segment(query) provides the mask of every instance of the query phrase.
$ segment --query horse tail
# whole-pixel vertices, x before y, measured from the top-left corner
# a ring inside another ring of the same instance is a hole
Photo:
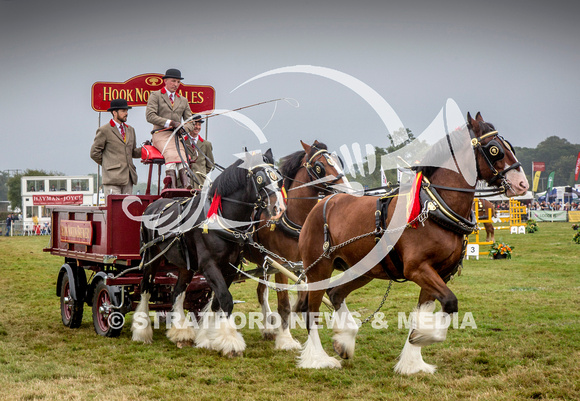
[[[141,222],[140,229],[140,245],[141,249],[142,249],[144,245],[148,242],[146,238],[145,227],[143,222]],[[141,257],[140,269],[142,269],[144,265],[148,260],[147,258],[148,252],[148,248],[143,249],[145,250],[140,251]]]
[[[150,208],[153,205],[149,205],[146,209],[143,214],[144,217],[141,222],[140,227],[140,247],[141,261],[140,268],[142,269],[145,263],[147,263],[150,259],[150,247],[146,246],[152,239],[152,231],[148,228],[146,224],[147,218],[150,218],[150,213],[147,213]]]

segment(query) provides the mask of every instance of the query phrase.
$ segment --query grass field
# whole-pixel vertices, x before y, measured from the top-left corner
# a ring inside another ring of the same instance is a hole
[[[438,366],[438,372],[407,377],[393,374],[393,367],[406,339],[407,329],[398,329],[398,312],[410,313],[417,301],[419,289],[414,283],[395,284],[382,311],[389,328],[375,329],[369,324],[360,327],[355,358],[344,362],[341,370],[306,370],[295,368],[297,352],[275,351],[272,342],[262,340],[259,330],[241,329],[248,346],[243,358],[227,359],[214,352],[194,348],[178,349],[164,337],[164,330],[156,330],[153,345],[136,344],[130,340],[130,330],[126,326],[118,339],[103,338],[94,334],[90,309],[86,305],[82,327],[72,330],[63,326],[60,319],[59,299],[55,295],[56,278],[63,259],[42,252],[48,237],[0,237],[0,399],[118,400],[127,399],[256,400],[295,400],[470,399],[493,400],[533,399],[580,399],[580,246],[572,242],[573,231],[570,223],[539,223],[538,233],[522,235],[495,234],[515,247],[512,260],[470,260],[465,262],[462,275],[451,282],[450,287],[459,299],[459,323],[469,311],[478,328],[450,329],[446,342],[423,348],[424,361]],[[350,296],[349,307],[364,318],[377,307],[388,282],[375,281]],[[235,311],[258,311],[254,282],[246,282],[232,287],[234,298],[247,302],[236,305]],[[329,329],[322,329],[321,338],[329,354],[333,355]],[[303,343],[306,339],[306,330],[296,329],[292,334]]]

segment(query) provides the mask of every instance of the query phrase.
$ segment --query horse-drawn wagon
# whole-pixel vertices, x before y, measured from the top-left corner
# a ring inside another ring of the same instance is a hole
[[[141,262],[140,249],[140,218],[147,206],[163,196],[151,195],[149,191],[152,176],[150,167],[147,195],[133,195],[129,203],[128,195],[109,195],[104,206],[59,206],[52,210],[52,232],[49,246],[43,250],[64,258],[64,263],[59,270],[56,287],[56,293],[60,298],[61,315],[63,324],[71,328],[78,328],[81,323],[85,303],[92,308],[93,323],[96,332],[102,336],[114,337],[120,334],[124,321],[124,315],[133,310],[140,297],[139,286],[143,275],[138,266]],[[177,280],[176,269],[169,264],[163,264],[154,279],[154,295],[151,300],[151,310],[170,310],[172,289]],[[212,294],[204,276],[195,275],[188,286],[185,304],[190,311],[199,311],[207,302]],[[166,197],[187,195],[188,191],[173,190],[161,192]],[[148,158],[144,151],[144,164],[160,164],[164,161]]]
[[[201,198],[199,190],[171,189],[165,190],[155,196],[150,194],[154,165],[161,165],[164,161],[158,151],[150,146],[143,147],[142,162],[149,165],[148,183],[145,195],[108,195],[105,206],[59,206],[52,210],[52,234],[49,246],[44,251],[66,258],[58,273],[56,293],[60,298],[62,322],[66,327],[79,328],[83,316],[84,304],[91,306],[95,331],[101,335],[110,337],[119,336],[123,325],[125,313],[135,310],[141,298],[141,282],[145,273],[150,274],[149,264],[154,262],[156,272],[152,281],[153,289],[146,284],[150,297],[148,310],[168,311],[172,309],[175,296],[174,291],[178,282],[179,269],[164,258],[150,257],[149,251],[141,253],[142,249],[149,249],[143,242],[143,230],[148,231],[141,223],[141,218],[148,207],[161,198],[171,198],[159,213],[171,210],[172,199],[181,204],[196,197]],[[294,194],[288,200],[292,218],[302,224],[308,212],[319,198],[319,192],[329,191],[327,186],[335,181],[313,185],[297,190],[293,188],[330,174],[341,175],[335,171],[325,144],[316,143],[311,147],[303,143],[304,150],[296,152],[288,160],[290,165],[288,190]],[[297,241],[295,222],[288,223],[288,216],[274,224],[280,228],[275,231],[261,229],[269,220],[258,213],[250,219],[250,226],[256,225],[255,241],[262,241],[272,249],[298,262],[298,256],[278,249],[295,250]],[[227,281],[240,282],[249,276],[261,277],[284,270],[292,279],[293,275],[268,255],[277,255],[258,243],[252,242],[258,248],[247,248],[248,241],[243,241],[246,245],[246,257],[260,265],[251,271],[241,272],[234,270],[235,276]],[[207,280],[202,274],[195,274],[187,286],[183,307],[191,312],[199,312],[207,303],[213,293]],[[286,342],[297,345],[289,334],[286,320],[289,309],[287,296],[278,300],[284,304],[284,334],[276,340],[286,339],[276,347],[287,348]],[[290,238],[291,245],[273,243],[267,238]],[[263,306],[267,301],[262,293],[260,300]],[[236,201],[238,208],[248,202]],[[259,210],[264,206],[257,207],[252,203],[252,209]],[[256,182],[261,182],[260,176],[256,176]]]

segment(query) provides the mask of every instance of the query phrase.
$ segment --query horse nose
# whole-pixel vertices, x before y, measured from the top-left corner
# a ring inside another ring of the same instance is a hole
[[[285,209],[281,209],[276,215],[272,217],[273,220],[277,220],[281,218],[283,213],[284,213]]]
[[[529,184],[527,180],[521,182],[521,185],[524,191],[527,191],[529,188]]]
[[[520,180],[516,181],[514,187],[516,193],[522,195],[526,193],[529,188],[529,184],[526,177],[524,175]]]
[[[526,176],[524,174],[522,178],[518,183],[518,185],[523,192],[527,191],[529,188],[529,183]]]
[[[276,208],[279,212],[276,217],[276,218],[280,218],[282,215],[286,210],[286,206],[284,202],[282,201],[279,206],[279,207]]]
[[[274,220],[280,219],[283,213],[284,213],[286,209],[286,205],[285,204],[284,199],[281,193],[277,193],[276,196],[277,200],[272,209],[272,214],[276,213],[273,217]]]

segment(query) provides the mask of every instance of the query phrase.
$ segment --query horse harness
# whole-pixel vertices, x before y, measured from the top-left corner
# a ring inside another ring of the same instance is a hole
[[[477,227],[477,223],[473,209],[468,220],[456,213],[446,204],[437,191],[431,184],[427,178],[423,177],[420,190],[419,198],[420,202],[423,206],[422,211],[416,219],[423,224],[426,219],[430,218],[436,223],[447,230],[463,236],[462,252],[459,264],[455,267],[450,275],[443,279],[448,279],[460,269],[466,251],[467,241],[467,235],[471,234]],[[392,200],[399,195],[399,189],[397,187],[388,193],[378,198],[376,203],[375,218],[375,230],[371,233],[363,234],[361,237],[367,236],[367,234],[374,234],[376,242],[380,241],[384,233],[388,231],[387,224],[388,208]],[[396,282],[402,282],[407,281],[403,272],[404,267],[401,258],[396,250],[393,246],[388,254],[397,271],[403,278],[402,280],[393,277],[386,264],[386,258],[383,258],[380,263],[383,269],[390,279]],[[331,249],[332,244],[326,210],[328,202],[334,195],[326,199],[323,207],[324,237],[323,252],[326,253]],[[405,227],[410,229],[412,222],[408,222]]]
[[[198,226],[195,225],[185,231],[171,231],[170,233],[159,236],[141,246],[140,253],[142,255],[150,248],[160,243],[170,240],[172,240],[170,244],[145,265],[143,257],[139,266],[140,269],[156,260],[167,252],[177,243],[186,261],[188,271],[190,267],[189,255],[186,251],[184,255],[183,250],[187,248],[183,235],[190,230]],[[177,198],[165,205],[157,217],[157,220],[174,205],[177,207],[177,212],[180,223],[192,216],[190,215],[183,216],[182,213],[184,209],[184,206],[190,207],[189,203],[191,203],[197,197],[199,192],[197,189],[191,192],[193,196],[189,198]],[[143,225],[141,225],[141,230],[143,230]]]
[[[319,159],[324,156],[329,166],[333,167],[335,162],[326,149],[318,150],[305,162],[302,165],[306,170],[310,178],[315,181],[323,179],[326,175],[326,169],[323,163]],[[286,210],[279,220],[270,222],[270,230],[280,229],[286,236],[293,238],[298,239],[302,228],[300,224],[293,222],[288,216]],[[344,177],[344,173],[340,173],[336,178],[329,182],[324,182],[322,190],[329,191],[329,186],[335,183]],[[318,196],[314,197],[296,198],[299,199],[316,199],[319,201],[323,199],[325,195],[322,191]],[[255,220],[258,221],[261,215],[262,209],[256,210],[256,216]],[[333,189],[332,193],[337,193]]]
[[[246,202],[231,198],[226,197],[222,197],[221,200],[241,204],[248,206],[253,206],[255,210],[260,210],[267,207],[267,203],[262,196],[260,192],[265,191],[265,198],[269,201],[270,192],[268,193],[267,186],[271,185],[275,181],[279,181],[281,176],[275,167],[267,162],[248,169],[248,176],[250,176],[257,198],[254,203]],[[168,251],[176,243],[186,263],[187,269],[190,270],[189,252],[184,238],[184,234],[193,229],[201,226],[203,234],[209,234],[209,226],[208,221],[210,218],[206,218],[203,222],[195,225],[184,231],[172,232],[166,235],[162,235],[143,245],[140,250],[141,255],[148,249],[157,244],[170,240],[173,240],[168,246],[153,259],[146,264],[150,264]],[[248,227],[242,230],[228,225],[221,214],[219,210],[211,219],[217,223],[217,227],[212,227],[212,231],[216,233],[222,239],[242,245],[252,240],[257,222],[253,217],[257,214],[252,212],[252,217]],[[180,222],[192,215],[182,216],[184,206],[193,201],[200,191],[194,191],[192,198],[179,198],[172,201],[165,205],[157,217],[158,219],[173,206],[177,205],[177,211]],[[212,202],[207,198],[203,207],[204,216],[207,216]],[[259,167],[262,169],[257,172],[253,170]],[[142,258],[140,269],[144,266]]]
[[[518,162],[499,172],[494,166],[497,161],[502,160],[505,156],[505,147],[515,155],[515,151],[509,142],[499,135],[498,131],[494,130],[479,137],[475,137],[474,132],[470,129],[471,142],[472,146],[475,150],[479,150],[494,176],[488,184],[492,184],[499,179],[501,179],[501,187],[506,189],[509,185],[506,180],[505,176],[509,171],[520,167],[522,163]],[[498,138],[490,140],[487,144],[482,145],[481,141],[489,137],[493,137]],[[478,178],[480,175],[479,166],[476,164]]]
[[[319,159],[324,156],[328,165],[332,167],[335,167],[335,162],[328,151],[329,150],[324,149],[320,149],[313,154],[303,165],[311,179],[315,181],[324,179],[326,176],[326,169],[323,163]],[[325,190],[328,190],[328,187],[337,182],[344,177],[344,173],[341,173],[331,181],[323,183]],[[342,163],[340,159],[338,160]]]
[[[208,221],[212,217],[216,223],[218,227],[212,229],[218,236],[227,241],[238,243],[240,245],[253,241],[253,237],[256,230],[255,226],[259,221],[261,213],[268,205],[270,196],[273,192],[269,192],[267,187],[271,185],[276,185],[273,183],[280,181],[281,176],[277,169],[271,164],[265,163],[248,168],[248,175],[251,179],[252,184],[257,198],[254,203],[240,201],[232,198],[222,197],[221,200],[254,207],[254,211],[251,215],[250,222],[247,228],[241,230],[234,227],[229,226],[219,212],[204,221],[202,234],[208,234],[209,230]],[[210,208],[209,198],[204,206],[204,215],[207,216]],[[255,173],[256,168],[262,168]],[[264,196],[261,195],[264,191]]]

